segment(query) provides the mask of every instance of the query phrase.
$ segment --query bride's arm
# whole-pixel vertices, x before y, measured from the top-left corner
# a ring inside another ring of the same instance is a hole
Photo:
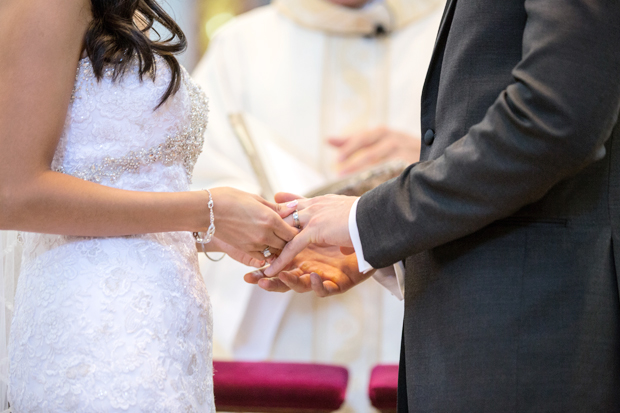
[[[0,7],[0,228],[71,235],[106,236],[169,231],[205,231],[209,225],[208,196],[204,191],[173,193],[147,193],[114,189],[51,171],[50,167],[63,127],[75,78],[76,69],[90,17],[90,2],[86,0],[2,0]],[[247,252],[262,250],[267,245],[280,248],[296,233],[279,220],[279,215],[258,198],[227,188],[212,189],[215,206],[217,236],[228,243]]]

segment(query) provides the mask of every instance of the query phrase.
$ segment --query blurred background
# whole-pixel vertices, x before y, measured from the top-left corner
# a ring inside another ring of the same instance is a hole
[[[210,40],[216,31],[224,24],[244,12],[269,3],[269,0],[161,0],[161,4],[183,29],[188,39],[188,49],[184,54],[180,55],[179,59],[186,69],[191,73],[199,59],[206,50]]]

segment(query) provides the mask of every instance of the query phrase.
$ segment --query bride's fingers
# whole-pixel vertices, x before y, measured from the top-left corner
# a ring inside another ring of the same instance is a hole
[[[292,201],[285,201],[278,204],[279,207],[277,211],[282,218],[291,218],[291,215],[296,211],[301,211],[307,208],[315,202],[315,198],[300,198]]]
[[[281,253],[282,249],[270,246],[264,245],[257,245],[252,247],[254,251],[243,252],[252,257],[252,259],[258,260],[263,263],[260,265],[250,265],[258,268],[263,266],[268,263],[269,264],[275,260]],[[265,255],[267,248],[270,254]]]
[[[281,217],[279,218],[284,218],[294,212],[298,204],[297,200],[285,203],[268,203],[267,205]]]
[[[254,267],[259,268],[265,265],[265,259],[259,254],[254,254],[242,251],[227,244],[223,242],[220,242],[219,245],[221,252],[225,253],[235,260],[245,265]]]
[[[246,251],[248,252],[244,252],[254,259],[261,261],[265,261],[265,258],[263,253],[258,251]]]
[[[263,259],[262,261],[247,255],[243,257],[244,258],[240,262],[247,266],[257,268],[259,268],[265,265],[265,261]]]
[[[285,246],[287,244],[287,240],[282,238],[274,232],[269,233],[266,238],[265,240],[264,238],[265,244],[258,244],[256,249],[261,249],[261,251],[268,247],[272,253],[276,250],[282,250]]]
[[[282,196],[276,196],[276,203],[272,203],[264,200],[261,200],[262,203],[270,208],[278,214],[282,218],[287,216],[294,212],[298,204],[298,200],[304,198],[297,195],[281,193]]]
[[[306,229],[301,231],[295,238],[286,245],[277,259],[265,270],[265,274],[270,277],[274,276],[283,270],[293,261],[295,257],[311,243],[311,232]]]
[[[235,250],[230,252],[226,252],[231,258],[247,266],[258,268],[262,267],[266,264],[264,259],[261,260],[250,255],[237,250]]]
[[[298,234],[298,229],[293,227],[289,225],[282,219],[278,219],[277,225],[273,229],[273,233],[282,240],[283,240],[285,244],[289,242],[295,238]],[[293,210],[291,213],[295,211]],[[282,249],[283,247],[279,248]]]

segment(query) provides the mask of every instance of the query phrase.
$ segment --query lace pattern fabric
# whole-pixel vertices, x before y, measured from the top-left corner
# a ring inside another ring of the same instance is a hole
[[[122,84],[131,94],[119,94],[117,85],[113,81],[113,68],[105,69],[103,86],[95,78],[90,60],[84,58],[80,63],[72,96],[72,104],[61,141],[52,166],[55,171],[69,174],[88,181],[113,183],[126,172],[136,173],[145,166],[158,163],[169,166],[181,161],[190,180],[193,168],[204,144],[204,134],[207,122],[208,104],[203,92],[190,79],[188,74],[183,70],[183,88],[165,103],[165,108],[152,113],[154,123],[144,121],[143,117],[135,115],[153,109],[158,95],[163,94],[170,80],[170,72],[166,70],[165,75],[156,77],[153,81],[155,87],[144,90],[126,79]],[[74,139],[86,129],[90,129],[92,140]],[[138,70],[136,65],[126,76],[140,82]],[[91,93],[97,89],[100,96],[98,104],[92,102]],[[127,116],[134,122],[130,128],[126,126]],[[133,105],[132,112],[127,113],[122,110]],[[155,127],[157,123],[167,124],[163,129]],[[73,144],[69,149],[65,143],[71,140]],[[165,67],[162,60],[158,59],[159,67]],[[127,139],[132,135],[143,139]],[[114,145],[121,141],[126,145]],[[145,141],[147,146],[138,144]]]
[[[14,412],[214,412],[212,381],[212,322],[210,301],[198,267],[195,244],[190,233],[176,232],[121,237],[93,238],[24,233],[22,269],[17,288],[9,349],[10,367],[9,399]],[[89,60],[80,61],[73,97],[53,164],[53,169],[102,184],[124,189],[161,192],[187,190],[193,165],[200,151],[207,110],[205,97],[184,72],[183,87],[159,109],[154,110],[170,79],[170,74],[162,60],[158,58],[157,77],[140,81],[135,70],[114,83],[109,71],[101,82],[95,80]]]

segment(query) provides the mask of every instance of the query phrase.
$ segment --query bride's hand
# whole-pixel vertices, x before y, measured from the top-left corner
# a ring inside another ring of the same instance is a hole
[[[354,252],[350,236],[348,222],[351,209],[357,198],[348,196],[329,195],[308,199],[302,198],[292,194],[280,193],[276,195],[276,202],[287,202],[287,204],[280,204],[282,210],[298,209],[297,222],[294,221],[294,215],[288,216],[283,210],[282,215],[290,226],[294,227],[298,224],[302,229],[298,236],[288,243],[281,253],[264,272],[267,277],[273,277],[285,269],[294,259],[300,253],[307,247],[312,244],[320,246],[338,246],[343,252],[350,253]]]
[[[198,253],[207,253],[211,252],[220,253],[224,253],[233,259],[247,266],[258,268],[263,267],[266,263],[265,259],[260,260],[255,258],[236,248],[235,248],[215,236],[210,243],[203,245],[197,243],[196,245]]]
[[[297,235],[298,230],[287,224],[282,218],[287,216],[294,211],[284,205],[268,202],[261,197],[228,187],[211,189],[214,204],[213,208],[216,231],[215,236],[231,247],[244,253],[259,261],[266,260],[263,252],[267,247],[274,256],[290,241]],[[206,223],[207,228],[210,223]]]

